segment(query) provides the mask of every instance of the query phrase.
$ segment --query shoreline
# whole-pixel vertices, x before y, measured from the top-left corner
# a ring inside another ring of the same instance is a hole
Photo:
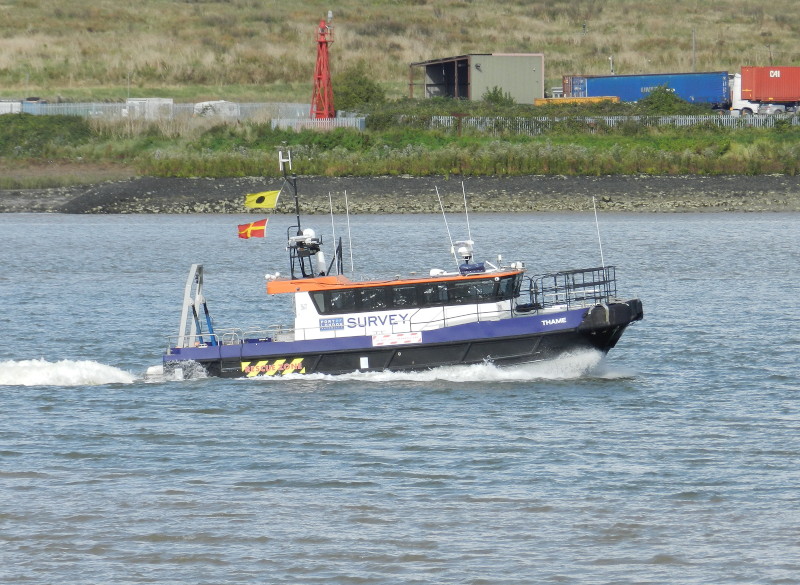
[[[330,212],[329,193],[333,200],[334,213],[345,212],[344,195],[346,191],[351,214],[407,213],[440,213],[436,187],[441,195],[445,210],[453,211],[463,209],[462,179],[471,212],[562,212],[591,210],[594,195],[598,209],[606,211],[678,213],[683,212],[729,212],[800,211],[800,178],[781,175],[749,176],[547,176],[484,177],[412,177],[408,176],[374,177],[298,177],[298,189],[305,214],[325,214]],[[20,190],[0,190],[0,213],[136,214],[159,213],[232,213],[263,212],[244,208],[245,193],[281,188],[282,179],[257,177],[213,179],[140,177],[83,186]],[[277,213],[294,213],[294,204],[284,191],[277,207]]]

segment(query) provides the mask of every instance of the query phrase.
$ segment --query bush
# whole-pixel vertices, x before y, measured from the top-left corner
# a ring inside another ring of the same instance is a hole
[[[660,86],[638,102],[638,109],[643,113],[649,115],[707,115],[710,113],[708,107],[702,105],[689,103],[678,96],[666,86]]]
[[[362,62],[345,70],[341,73],[333,77],[332,81],[334,92],[334,104],[337,110],[350,111],[357,111],[365,105],[383,104],[386,100],[386,91],[367,72],[366,65]]]
[[[50,149],[55,149],[65,146],[77,146],[85,143],[90,139],[92,132],[85,118],[74,116],[52,115],[40,116],[24,113],[22,114],[4,115],[0,116],[0,155],[11,156],[42,156]]]
[[[504,93],[500,87],[495,86],[492,88],[486,90],[482,97],[482,101],[492,105],[510,107],[516,105],[515,101],[509,92]]]

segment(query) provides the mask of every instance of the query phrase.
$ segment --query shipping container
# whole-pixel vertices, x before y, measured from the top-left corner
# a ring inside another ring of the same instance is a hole
[[[800,67],[792,66],[774,66],[766,67],[742,66],[741,71],[742,82],[741,95],[742,99],[757,102],[795,102],[800,101]]]
[[[679,73],[602,76],[563,76],[564,97],[584,97],[617,96],[624,102],[633,102],[641,100],[658,87],[666,87],[682,99],[690,103],[707,104],[725,108],[730,101],[729,78],[728,72],[702,72],[700,73]]]

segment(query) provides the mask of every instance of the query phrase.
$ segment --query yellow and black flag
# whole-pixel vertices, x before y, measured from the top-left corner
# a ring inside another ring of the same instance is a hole
[[[256,193],[246,195],[245,203],[245,207],[252,208],[265,208],[272,209],[276,207],[280,191],[279,189],[274,191],[267,191]]]

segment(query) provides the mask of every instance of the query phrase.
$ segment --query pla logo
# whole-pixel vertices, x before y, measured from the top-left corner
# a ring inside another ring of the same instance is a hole
[[[772,78],[780,78],[781,76],[781,71],[779,70],[770,70],[769,73],[769,77]]]
[[[253,362],[241,361],[241,371],[248,377],[269,376],[273,376],[277,374],[284,375],[288,373],[305,373],[305,369],[303,363],[303,358],[297,358],[290,361],[286,359],[282,359],[274,360],[271,364],[269,360]]]
[[[324,318],[319,320],[319,327],[320,331],[331,331],[340,330],[344,329],[344,318]]]

